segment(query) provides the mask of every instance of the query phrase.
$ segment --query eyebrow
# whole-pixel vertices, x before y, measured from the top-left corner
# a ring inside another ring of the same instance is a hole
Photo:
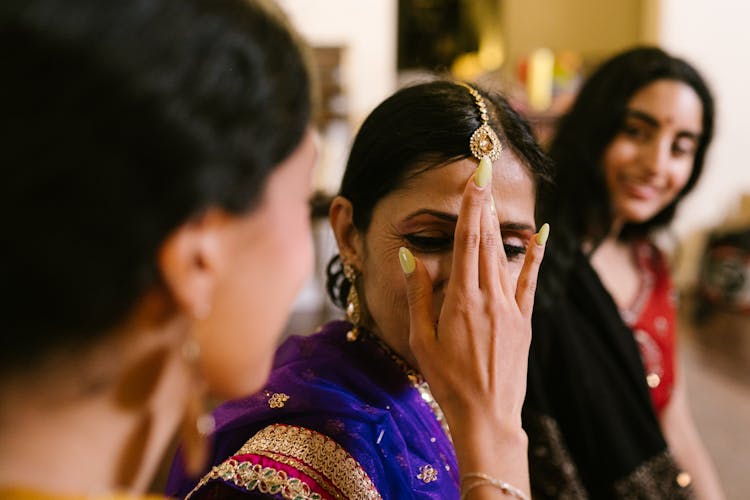
[[[658,128],[661,124],[655,117],[646,112],[635,109],[626,109],[626,118],[634,118],[645,122],[651,126]],[[700,137],[701,134],[697,132],[686,130],[680,130],[677,135],[681,137],[687,137],[697,141]]]
[[[421,215],[429,215],[447,222],[455,224],[458,220],[458,216],[452,213],[448,213],[436,210],[426,208],[417,210],[408,215],[404,220],[404,222],[408,221]],[[501,231],[535,231],[535,227],[526,223],[514,222],[500,223]]]
[[[457,214],[448,213],[431,209],[420,209],[413,212],[406,217],[403,221],[407,221],[422,215],[429,215],[439,219],[444,220],[448,222],[456,223],[458,218]]]

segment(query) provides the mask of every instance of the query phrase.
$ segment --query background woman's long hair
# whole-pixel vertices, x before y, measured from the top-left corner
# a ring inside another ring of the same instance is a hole
[[[540,219],[550,223],[552,233],[540,274],[540,286],[537,295],[537,305],[548,308],[564,290],[570,270],[576,255],[585,240],[592,242],[594,249],[610,231],[612,220],[611,200],[605,181],[602,160],[604,151],[624,125],[628,103],[639,90],[656,80],[667,79],[685,83],[695,91],[702,104],[702,132],[696,148],[692,172],[684,188],[670,204],[648,221],[637,224],[626,224],[621,233],[620,238],[629,239],[644,236],[654,229],[667,225],[673,218],[678,204],[694,187],[702,173],[706,152],[713,136],[714,122],[714,103],[710,90],[699,73],[686,61],[672,56],[660,49],[651,47],[638,47],[622,53],[605,62],[584,83],[571,109],[559,121],[557,131],[550,144],[549,153],[555,165],[554,185],[540,195]]]

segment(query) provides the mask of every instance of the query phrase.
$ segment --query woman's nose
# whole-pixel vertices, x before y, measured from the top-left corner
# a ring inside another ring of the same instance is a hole
[[[666,138],[657,137],[644,146],[644,150],[642,154],[642,159],[643,165],[650,176],[656,176],[667,171],[669,167],[670,156],[671,152],[671,146],[670,141]]]

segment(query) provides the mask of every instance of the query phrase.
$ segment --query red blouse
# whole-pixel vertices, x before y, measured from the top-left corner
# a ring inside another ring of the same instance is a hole
[[[646,381],[650,389],[651,399],[659,416],[670,400],[675,380],[676,294],[671,281],[669,270],[665,257],[654,245],[646,240],[635,244],[634,249],[637,263],[642,272],[643,282],[638,298],[629,310],[621,311],[623,319],[632,330],[640,351],[645,370]]]

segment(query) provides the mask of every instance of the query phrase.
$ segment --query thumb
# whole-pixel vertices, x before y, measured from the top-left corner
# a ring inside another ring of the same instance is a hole
[[[433,318],[432,291],[432,283],[428,273],[421,262],[406,248],[402,246],[399,250],[399,261],[405,277],[408,304],[410,316],[410,344],[416,355],[425,347],[425,342],[435,339],[435,334]]]

